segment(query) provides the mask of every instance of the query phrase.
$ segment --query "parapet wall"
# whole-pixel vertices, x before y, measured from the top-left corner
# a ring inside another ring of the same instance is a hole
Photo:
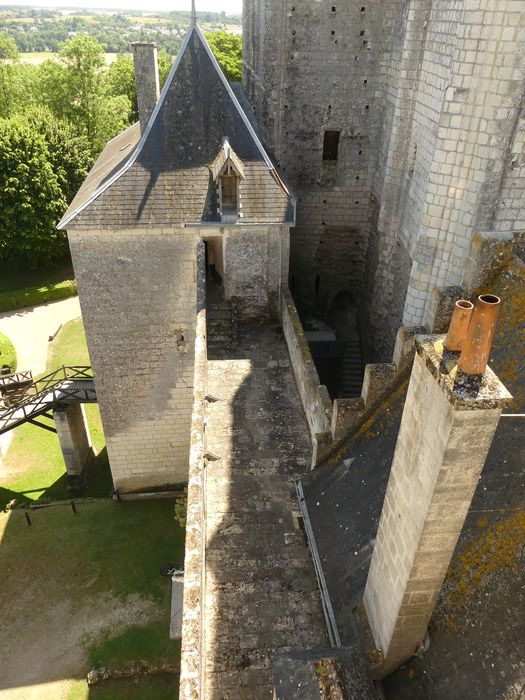
[[[291,360],[294,374],[311,434],[326,433],[330,430],[332,407],[327,388],[321,383],[302,328],[301,322],[290,292],[287,287],[283,286],[281,312],[282,316],[281,321]]]
[[[363,411],[364,405],[362,399],[337,399],[332,403],[325,385],[321,384],[315,364],[305,337],[299,316],[289,289],[283,285],[281,295],[281,322],[290,357],[293,372],[310,432],[312,444],[312,466],[316,465],[330,452],[334,445],[356,421]]]
[[[180,686],[180,698],[187,700],[197,700],[204,697],[202,684],[204,677],[205,655],[205,630],[203,625],[205,565],[206,523],[205,496],[205,420],[207,376],[206,309],[201,309],[197,316],[195,347],[194,396],[191,426],[185,550],[181,661]]]

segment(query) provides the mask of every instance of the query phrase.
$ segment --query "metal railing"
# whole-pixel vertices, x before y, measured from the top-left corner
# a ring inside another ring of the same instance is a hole
[[[64,366],[32,382],[18,391],[8,406],[2,406],[2,398],[8,387],[13,387],[18,383],[22,384],[28,381],[27,376],[31,372],[26,372],[5,376],[0,384],[0,432],[13,428],[43,412],[55,403],[72,401],[83,402],[96,402],[96,396],[93,383],[93,374],[90,366]],[[89,382],[90,386],[81,385]],[[20,376],[19,382],[14,378]]]

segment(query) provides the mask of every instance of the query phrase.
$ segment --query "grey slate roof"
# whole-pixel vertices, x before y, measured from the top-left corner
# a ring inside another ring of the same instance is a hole
[[[243,215],[239,223],[281,224],[293,222],[295,213],[293,201],[216,61],[200,29],[193,25],[188,33],[142,138],[137,123],[108,143],[60,223],[59,228],[82,228],[105,229],[143,227],[167,227],[218,221],[216,188],[212,180],[210,167],[226,137],[243,165],[245,178],[240,181],[240,199]]]

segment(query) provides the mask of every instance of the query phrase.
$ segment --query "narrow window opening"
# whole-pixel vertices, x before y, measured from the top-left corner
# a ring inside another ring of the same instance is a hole
[[[336,7],[334,6],[332,6],[332,13],[335,13],[336,11]]]
[[[237,183],[237,177],[234,175],[225,175],[221,177],[222,205],[222,210],[223,214],[227,215],[238,214]]]
[[[365,32],[366,31],[362,30],[360,32],[360,36],[364,36]]]
[[[365,105],[365,110],[369,110],[369,105]]]
[[[361,13],[364,13],[365,11],[365,6],[362,6],[361,9]]]
[[[338,157],[338,152],[340,136],[340,131],[324,131],[323,152],[323,161],[336,161]]]
[[[331,30],[331,35],[334,36],[335,34],[335,30]]]
[[[363,85],[364,83],[366,86],[367,82],[367,79],[364,79],[363,81]]]

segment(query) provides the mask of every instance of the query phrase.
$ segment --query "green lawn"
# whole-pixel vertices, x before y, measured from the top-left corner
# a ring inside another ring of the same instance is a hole
[[[49,344],[46,373],[49,373],[63,366],[86,365],[91,365],[88,351],[86,338],[82,320],[83,319],[79,318],[65,324],[61,329],[55,339]]]
[[[185,531],[175,521],[173,500],[119,503],[106,498],[94,502],[77,500],[77,514],[67,505],[54,505],[30,511],[31,526],[27,525],[22,508],[0,514],[0,570],[3,576],[0,591],[0,688],[18,687],[27,698],[60,697],[69,700],[161,700],[178,697],[178,677],[171,674],[106,682],[88,689],[85,679],[87,671],[95,665],[115,667],[137,659],[166,660],[173,664],[180,661],[180,643],[169,641],[171,580],[160,575],[161,566],[169,562],[183,568]],[[27,423],[16,430],[0,477],[0,505],[14,498],[19,502],[68,500],[64,464],[56,435]],[[47,372],[67,364],[90,364],[82,321],[78,319],[66,324],[49,347]],[[112,484],[101,423],[97,405],[87,405],[86,410],[94,446],[100,451],[90,472],[86,496],[110,496]]]
[[[11,372],[14,372],[16,369],[17,361],[15,348],[11,342],[8,337],[1,333],[0,334],[0,367],[7,364],[10,368]]]
[[[31,511],[32,526],[28,528],[22,510],[0,515],[0,568],[3,572],[0,590],[0,612],[3,630],[0,634],[0,678],[11,678],[13,666],[27,660],[18,683],[22,686],[67,680],[69,699],[118,698],[153,698],[176,697],[177,679],[169,675],[132,681],[119,681],[101,685],[88,691],[84,676],[93,665],[116,666],[130,660],[163,658],[173,663],[180,659],[180,644],[169,640],[171,581],[159,574],[162,564],[170,562],[182,567],[184,554],[184,532],[173,519],[173,501],[160,501],[121,503],[109,501],[79,503],[76,516],[69,507],[57,506]],[[31,660],[36,648],[43,658]],[[48,658],[53,661],[48,666],[42,662]]]
[[[70,297],[76,295],[76,287],[71,263],[66,263],[52,270],[14,270],[10,268],[0,268],[0,312],[7,311]]]
[[[42,500],[61,500],[71,497],[66,487],[65,467],[57,435],[31,424],[27,423],[14,430],[13,440],[6,457],[3,471],[0,475],[0,510],[13,498],[19,502]],[[80,318],[64,325],[55,339],[49,346],[47,368],[48,373],[64,365],[90,365],[83,325]],[[85,406],[91,436],[97,456],[91,468],[86,491],[83,496],[109,497],[113,488],[98,405],[92,404]]]

